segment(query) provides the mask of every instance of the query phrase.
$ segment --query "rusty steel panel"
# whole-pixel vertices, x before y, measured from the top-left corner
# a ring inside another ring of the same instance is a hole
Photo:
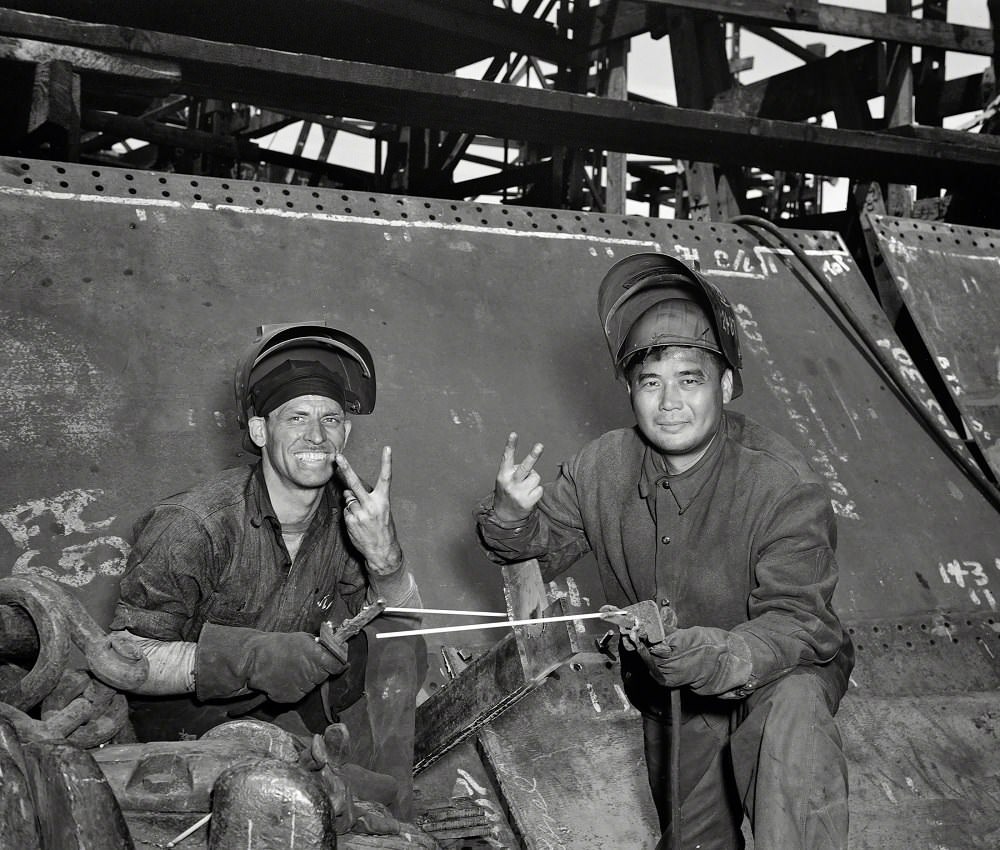
[[[259,323],[320,317],[357,335],[374,351],[379,383],[377,411],[356,421],[347,453],[359,472],[373,478],[383,443],[394,448],[393,504],[400,535],[428,606],[487,610],[504,605],[500,572],[478,551],[471,514],[477,499],[490,491],[507,432],[547,444],[538,468],[548,478],[579,446],[608,428],[632,424],[625,391],[615,382],[596,314],[596,284],[613,261],[636,251],[661,250],[694,262],[731,297],[746,347],[745,394],[732,405],[779,431],[799,446],[828,483],[839,519],[841,582],[836,603],[846,619],[993,610],[1000,576],[1000,526],[995,509],[902,404],[834,320],[831,308],[803,285],[804,274],[789,249],[765,245],[736,225],[600,215],[230,181],[7,158],[0,161],[0,258],[3,287],[0,299],[0,450],[5,458],[0,490],[0,571],[45,574],[76,590],[102,623],[108,620],[134,521],[153,500],[177,492],[222,467],[243,463],[231,394],[233,360]],[[786,231],[827,279],[864,281],[835,234]],[[549,588],[580,607],[602,602],[590,560]],[[470,644],[494,642],[497,634],[467,632]]]
[[[644,768],[642,727],[639,712],[629,704],[620,685],[620,670],[600,654],[584,653],[498,718],[479,735],[479,747],[484,763],[506,802],[509,820],[527,850],[599,850],[612,847],[653,848],[659,835],[657,819]]]
[[[895,281],[898,290],[935,362],[946,387],[962,414],[969,436],[978,444],[995,477],[1000,478],[1000,288],[997,283],[1000,272],[1000,231],[885,216],[872,216],[878,247]]]

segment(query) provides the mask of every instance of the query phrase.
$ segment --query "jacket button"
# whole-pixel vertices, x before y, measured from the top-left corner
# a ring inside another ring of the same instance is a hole
[[[664,489],[670,489],[670,485],[668,480],[665,479],[661,481],[661,485],[660,486]]]
[[[660,542],[665,545],[670,543],[672,539],[668,536],[665,535],[660,538]]]

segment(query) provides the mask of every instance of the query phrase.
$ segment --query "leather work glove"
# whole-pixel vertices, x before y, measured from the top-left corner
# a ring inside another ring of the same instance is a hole
[[[250,628],[226,626],[208,623],[203,626],[197,644],[195,658],[195,678],[196,694],[199,699],[231,698],[255,691],[264,692],[272,701],[284,703],[297,702],[328,678],[342,672],[347,666],[321,645],[314,636],[303,632],[266,632]]]
[[[663,686],[675,688],[684,686],[701,695],[719,695],[740,687],[748,683],[752,670],[750,648],[740,634],[719,628],[694,626],[675,630],[661,643],[652,645],[640,644],[638,651],[646,663],[654,680]]]

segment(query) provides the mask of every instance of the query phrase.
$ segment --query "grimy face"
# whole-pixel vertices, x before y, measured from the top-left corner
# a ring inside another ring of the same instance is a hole
[[[701,348],[669,346],[653,350],[642,363],[631,371],[629,378],[630,399],[638,427],[647,440],[663,455],[668,471],[677,474],[693,466],[705,453],[718,428],[723,412],[723,405],[731,400],[733,383],[731,369],[720,369],[719,361]]]
[[[304,395],[290,400],[274,410],[266,418],[255,417],[249,421],[249,433],[255,444],[261,448],[265,468],[269,468],[286,487],[312,489],[323,487],[333,475],[335,457],[345,446],[352,425],[340,404],[328,397],[317,395]]]

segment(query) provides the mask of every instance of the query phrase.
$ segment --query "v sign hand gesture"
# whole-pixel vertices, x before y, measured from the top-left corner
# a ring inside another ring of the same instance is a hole
[[[517,434],[512,432],[509,436],[500,461],[494,492],[493,509],[498,519],[504,522],[515,522],[527,517],[542,496],[542,489],[540,476],[533,468],[543,451],[543,444],[536,443],[526,457],[519,464],[515,464],[515,453],[517,445]]]
[[[391,448],[387,446],[383,448],[379,475],[375,487],[370,491],[356,474],[344,456],[338,453],[336,463],[347,489],[343,492],[345,500],[344,517],[350,540],[365,558],[370,569],[376,576],[388,576],[398,571],[402,565],[403,555],[398,541],[391,511],[389,494],[391,481]]]

